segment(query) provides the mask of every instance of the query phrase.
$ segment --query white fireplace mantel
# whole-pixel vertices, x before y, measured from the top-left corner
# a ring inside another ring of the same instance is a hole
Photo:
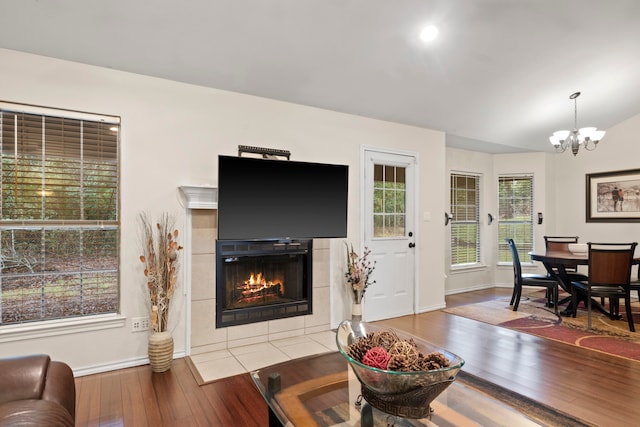
[[[178,187],[178,199],[182,206],[186,209],[184,241],[185,252],[183,261],[184,265],[184,277],[185,283],[184,290],[184,294],[186,298],[186,325],[185,338],[186,354],[188,357],[191,353],[191,332],[192,328],[191,321],[191,308],[192,268],[192,212],[194,209],[211,210],[217,210],[218,206],[218,188],[206,185],[184,185]]]
[[[200,186],[187,185],[178,187],[182,206],[188,209],[218,209],[218,191],[217,187],[207,186]]]

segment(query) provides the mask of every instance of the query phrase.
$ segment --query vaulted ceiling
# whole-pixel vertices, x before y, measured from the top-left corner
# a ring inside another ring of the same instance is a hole
[[[575,107],[568,95],[578,91],[578,125],[606,129],[640,112],[640,0],[165,0],[0,0],[0,47],[104,67],[439,130],[446,132],[448,146],[490,152],[553,151],[547,137],[555,130],[572,128]],[[439,37],[428,45],[419,40],[420,29],[429,23],[439,27]]]

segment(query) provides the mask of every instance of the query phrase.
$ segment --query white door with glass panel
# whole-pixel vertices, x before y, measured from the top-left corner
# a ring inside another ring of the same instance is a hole
[[[414,313],[415,279],[415,221],[414,214],[416,157],[411,155],[387,153],[364,148],[364,207],[363,211],[364,243],[372,252],[369,258],[376,261],[375,270],[372,277],[376,282],[367,288],[363,303],[363,320],[372,321],[405,315]]]

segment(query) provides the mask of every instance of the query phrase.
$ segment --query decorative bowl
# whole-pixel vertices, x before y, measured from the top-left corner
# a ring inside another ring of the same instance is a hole
[[[582,253],[587,253],[588,251],[588,244],[582,243],[572,243],[567,245],[570,252],[575,254]]]
[[[418,350],[426,354],[438,352],[445,356],[449,362],[449,366],[438,369],[418,371],[396,371],[380,369],[366,365],[352,358],[348,353],[348,346],[368,334],[390,329],[364,322],[345,320],[338,327],[336,334],[336,341],[339,351],[349,364],[361,384],[362,395],[370,405],[389,414],[409,418],[423,418],[429,415],[431,401],[434,399],[452,383],[465,362],[462,358],[448,351],[412,335],[401,331],[392,330],[400,340],[413,340]]]

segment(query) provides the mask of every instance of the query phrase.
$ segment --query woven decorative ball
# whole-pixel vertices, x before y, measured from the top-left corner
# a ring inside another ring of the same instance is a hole
[[[362,363],[368,366],[380,369],[386,370],[391,356],[384,348],[380,347],[374,347],[368,350],[363,358]]]
[[[400,355],[404,355],[408,361],[412,363],[417,360],[419,356],[419,352],[414,344],[410,342],[404,341],[399,341],[394,343],[389,350],[390,356]]]
[[[388,350],[391,346],[399,340],[399,339],[394,330],[388,329],[389,330],[384,330],[376,332],[372,338],[373,343],[377,346],[383,347],[383,348]]]

